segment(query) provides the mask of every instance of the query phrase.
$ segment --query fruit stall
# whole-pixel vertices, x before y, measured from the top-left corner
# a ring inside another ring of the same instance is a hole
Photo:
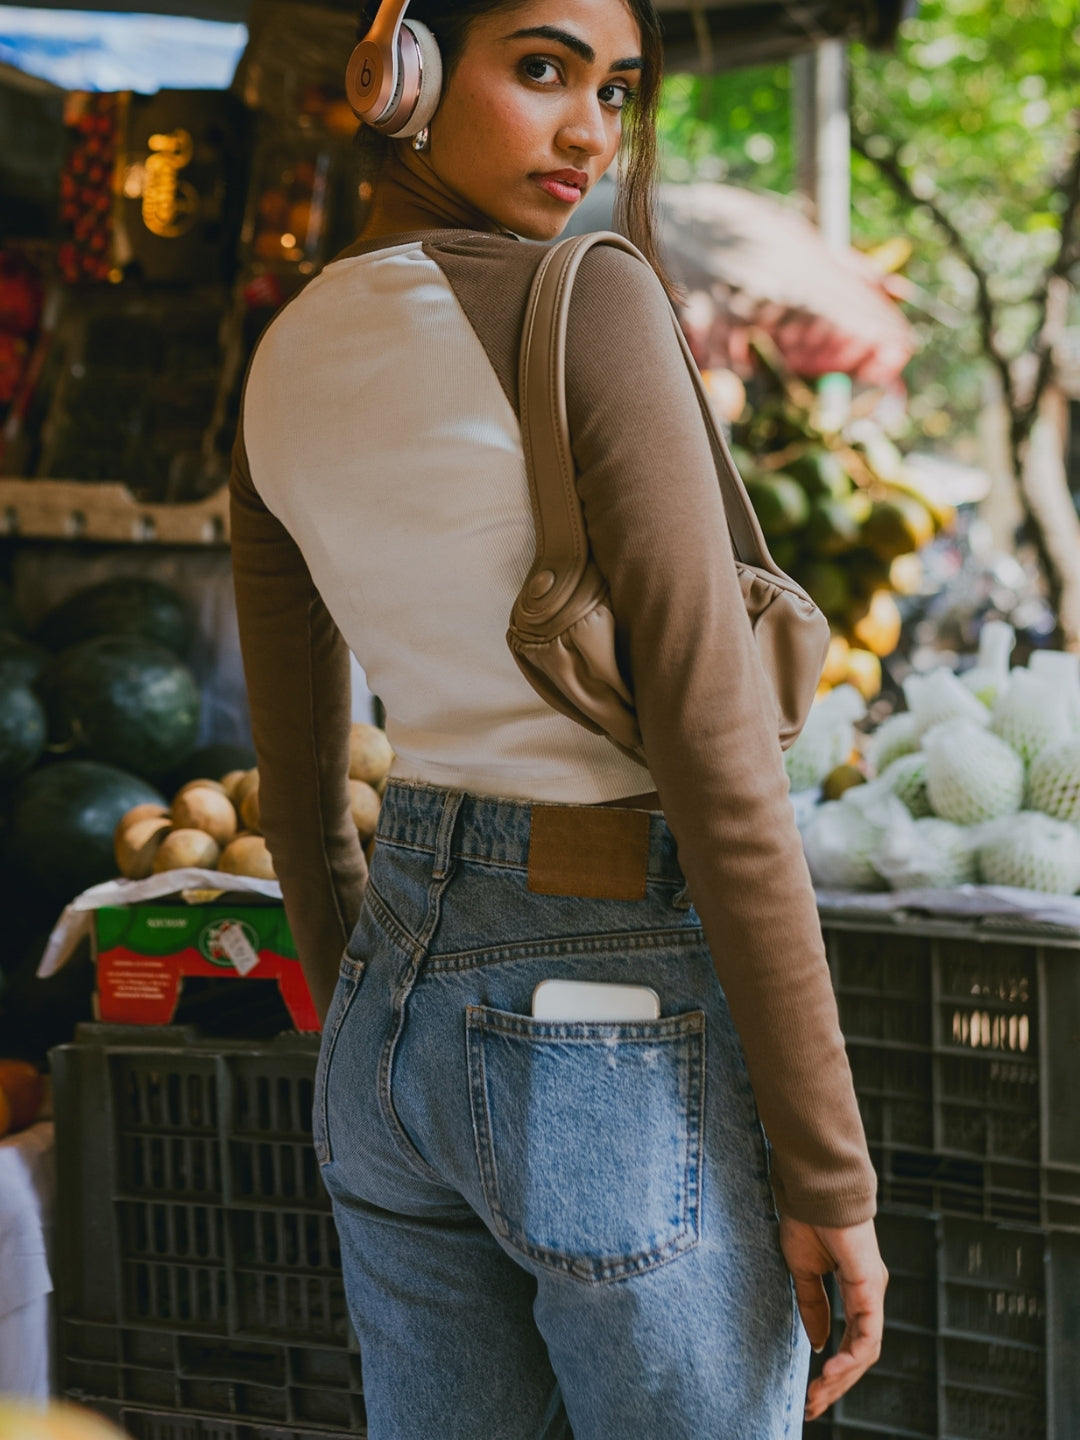
[[[371,194],[339,83],[355,26],[352,15],[255,0],[248,45],[230,91],[67,93],[0,68],[0,123],[25,136],[31,163],[0,174],[0,426],[0,1184],[24,1206],[26,1228],[0,1233],[0,1270],[17,1302],[0,1297],[0,1389],[66,1395],[146,1440],[319,1440],[365,1432],[361,1362],[347,1316],[336,1236],[310,1139],[317,1026],[264,838],[231,594],[225,478],[245,365],[263,325],[359,229]],[[883,1362],[807,1436],[1064,1440],[1080,1407],[1080,1135],[1073,1112],[1080,1013],[1080,674],[1075,657],[1048,650],[996,590],[943,663],[915,642],[931,596],[961,569],[965,516],[896,444],[894,380],[909,352],[905,324],[857,256],[837,262],[833,311],[824,284],[778,304],[782,245],[762,275],[714,265],[743,202],[722,187],[664,187],[672,267],[688,291],[681,316],[775,557],[826,611],[833,636],[817,706],[786,761],[793,803],[818,894],[833,978],[880,1191],[882,1246],[893,1276]],[[677,62],[712,68],[714,41],[739,36],[747,61],[803,47],[784,6],[665,7]],[[358,670],[349,777],[353,819],[369,855],[393,754]],[[809,360],[807,316],[858,343]],[[855,396],[839,413],[815,380],[846,366]],[[813,0],[820,33],[849,33],[851,8]],[[863,23],[890,34],[901,7],[868,5]],[[869,338],[842,309],[859,284],[858,321],[878,320]],[[806,271],[804,233],[786,251],[792,272]],[[778,244],[787,223],[764,214],[760,233]],[[56,1159],[54,1248],[45,1249]],[[54,1323],[55,1346],[30,1344]]]

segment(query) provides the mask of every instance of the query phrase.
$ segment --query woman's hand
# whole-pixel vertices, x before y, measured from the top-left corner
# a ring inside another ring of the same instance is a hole
[[[806,1420],[817,1419],[873,1365],[880,1355],[884,1315],[884,1295],[889,1273],[882,1261],[872,1220],[844,1228],[813,1226],[781,1215],[780,1245],[794,1282],[798,1307],[813,1349],[822,1350],[830,1334],[830,1309],[821,1276],[834,1271],[836,1275],[845,1318],[844,1336],[838,1352],[826,1361],[821,1375],[809,1384],[805,1413]]]

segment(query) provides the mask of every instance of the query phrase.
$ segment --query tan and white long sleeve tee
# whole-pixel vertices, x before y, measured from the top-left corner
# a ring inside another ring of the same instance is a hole
[[[621,665],[635,695],[649,773],[602,739],[548,708],[519,672],[504,640],[510,609],[535,555],[535,534],[518,419],[517,358],[526,298],[542,249],[501,235],[431,230],[352,247],[323,271],[267,328],[250,367],[232,471],[232,542],[237,601],[259,770],[262,818],[304,967],[320,1010],[329,1002],[341,954],[361,905],[367,872],[348,807],[349,648],[385,705],[397,776],[491,795],[581,804],[618,800],[656,787],[741,1040],[762,1119],[773,1148],[773,1180],[780,1209],[812,1224],[851,1225],[873,1214],[875,1189],[827,970],[816,906],[791,809],[769,693],[740,595],[710,445],[659,282],[647,265],[611,247],[587,254],[573,290],[566,361],[569,419],[582,501],[595,560],[610,583]]]

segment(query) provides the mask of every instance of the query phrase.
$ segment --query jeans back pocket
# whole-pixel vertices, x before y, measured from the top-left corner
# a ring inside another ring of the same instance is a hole
[[[705,1057],[705,1015],[701,1010],[641,1023],[548,1022],[475,1005],[467,1011],[467,1041],[472,1113],[483,1188],[495,1231],[506,1243],[541,1266],[593,1282],[640,1274],[671,1259],[698,1243]]]

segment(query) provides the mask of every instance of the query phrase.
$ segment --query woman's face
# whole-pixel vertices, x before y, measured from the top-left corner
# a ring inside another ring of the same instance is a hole
[[[442,182],[500,226],[531,240],[556,238],[584,194],[611,163],[620,145],[621,108],[636,86],[642,62],[640,31],[625,0],[525,0],[519,4],[499,7],[474,21],[430,129],[429,161]]]

